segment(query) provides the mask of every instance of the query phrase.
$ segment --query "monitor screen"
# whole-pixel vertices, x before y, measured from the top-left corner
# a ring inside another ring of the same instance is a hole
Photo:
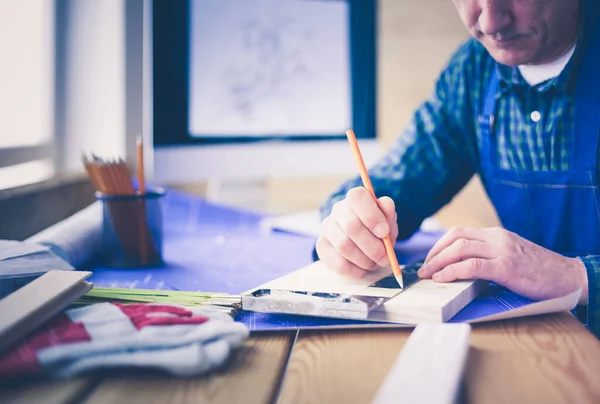
[[[281,136],[300,135],[338,135],[351,126],[350,69],[348,38],[348,4],[342,1],[222,0],[193,0],[191,4],[190,22],[191,38],[189,45],[190,53],[189,134],[195,137]]]
[[[153,0],[153,138],[155,147],[192,144],[237,143],[274,140],[308,141],[344,138],[346,129],[354,128],[358,138],[375,138],[375,1],[353,0]]]

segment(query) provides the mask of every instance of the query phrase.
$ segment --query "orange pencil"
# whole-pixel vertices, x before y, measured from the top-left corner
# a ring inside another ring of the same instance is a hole
[[[353,130],[347,130],[346,134],[353,152],[356,162],[358,166],[363,185],[371,194],[376,203],[377,199],[373,188],[363,159]],[[403,288],[403,282],[402,275],[392,243],[389,235],[383,239],[387,255],[389,260],[395,277],[401,288]]]
[[[145,194],[145,180],[143,152],[143,146],[142,137],[138,136],[136,143],[137,159],[137,172],[138,180],[139,184],[138,184],[140,196]]]
[[[137,161],[137,169],[138,183],[139,195],[145,195],[145,175],[144,170],[143,147],[143,143],[141,135],[137,139],[136,143]],[[140,224],[140,247],[141,259],[143,264],[147,263],[148,258],[147,247],[146,224],[146,207],[145,200],[141,200]]]

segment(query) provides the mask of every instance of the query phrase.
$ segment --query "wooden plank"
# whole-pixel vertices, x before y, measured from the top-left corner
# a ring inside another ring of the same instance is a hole
[[[78,402],[89,393],[98,382],[92,378],[78,378],[73,380],[57,382],[48,381],[32,383],[21,383],[17,385],[0,385],[0,403],[7,404],[28,404],[33,403],[56,404],[65,404]]]
[[[242,295],[242,301],[245,309],[267,312],[285,312],[295,314],[306,314],[307,309],[313,314],[343,318],[352,311],[320,309],[317,304],[307,302],[308,296],[301,294],[290,294],[272,302],[271,294],[265,295],[263,305],[257,303],[263,298],[250,295],[258,289],[329,293],[359,296],[376,296],[391,299],[369,313],[368,318],[374,320],[397,323],[414,324],[421,322],[443,322],[447,321],[476,297],[487,283],[479,281],[458,281],[450,283],[438,283],[428,279],[419,280],[411,286],[400,292],[395,281],[391,285],[375,283],[391,274],[391,268],[384,268],[370,272],[362,279],[353,279],[340,275],[329,269],[319,260],[304,267],[252,289]]]
[[[287,361],[295,335],[294,331],[293,332],[253,335],[248,339],[241,350],[237,352],[226,367],[210,376],[187,379],[178,379],[155,375],[129,376],[105,380],[85,403],[92,404],[117,403],[125,402],[129,404],[142,403],[174,403],[179,404],[190,403],[221,402],[225,403],[242,402],[246,404],[271,402],[280,384],[280,378]]]
[[[301,332],[294,347],[283,384],[279,402],[284,403],[328,403],[333,402],[364,403],[371,402],[412,330],[353,330],[351,331]]]
[[[600,342],[570,313],[555,314],[473,326],[471,337],[471,351],[467,368],[466,398],[468,402],[479,403],[505,403],[509,402],[538,403],[600,403]]]
[[[600,402],[600,385],[597,381],[600,374],[600,342],[568,313],[550,315],[505,321],[488,324],[474,325],[471,335],[471,346],[465,378],[466,382],[465,401],[476,403],[539,402],[549,403],[560,402],[594,403]],[[357,330],[351,331],[310,332],[300,333],[291,357],[281,394],[281,403],[328,402],[371,402],[409,335],[410,330]]]

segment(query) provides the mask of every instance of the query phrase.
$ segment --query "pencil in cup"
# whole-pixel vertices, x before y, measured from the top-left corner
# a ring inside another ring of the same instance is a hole
[[[138,179],[139,195],[144,196],[146,195],[146,189],[144,167],[143,141],[141,136],[138,136],[136,140],[136,147],[137,167],[136,167]],[[142,262],[147,262],[148,258],[148,251],[147,247],[148,239],[146,231],[147,226],[146,219],[146,201],[144,197],[139,201],[140,205],[141,217],[144,220],[140,220],[138,228],[139,228],[139,234],[141,246],[140,250]]]
[[[345,131],[352,150],[356,162],[358,166],[363,185],[370,193],[377,204],[377,199],[361,153],[358,144],[354,131],[352,129]],[[393,244],[389,235],[389,233],[383,240],[387,255],[395,277],[399,284],[403,289],[403,282],[401,270],[396,257]]]
[[[160,200],[164,193],[160,190],[150,190],[143,195],[138,194],[122,196],[96,194],[98,198],[103,201],[105,209],[103,231],[104,243],[107,253],[105,257],[106,265],[111,267],[128,268],[155,266],[163,264],[161,255],[162,243],[162,230]]]
[[[103,234],[103,260],[105,265],[115,267],[140,267],[162,265],[162,222],[160,200],[164,193],[162,189],[153,190],[142,195],[136,192],[131,182],[127,168],[123,161],[105,161],[94,156],[91,160],[84,157],[84,165],[93,184],[97,191],[96,196],[103,204],[104,215]]]

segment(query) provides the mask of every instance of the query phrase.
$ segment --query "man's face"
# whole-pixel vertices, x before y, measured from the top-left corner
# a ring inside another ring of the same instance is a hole
[[[565,52],[565,41],[573,41],[572,31],[576,31],[579,0],[453,0],[461,19],[471,34],[480,41],[494,59],[500,63],[508,65],[537,64],[548,62],[560,56],[560,52]]]

